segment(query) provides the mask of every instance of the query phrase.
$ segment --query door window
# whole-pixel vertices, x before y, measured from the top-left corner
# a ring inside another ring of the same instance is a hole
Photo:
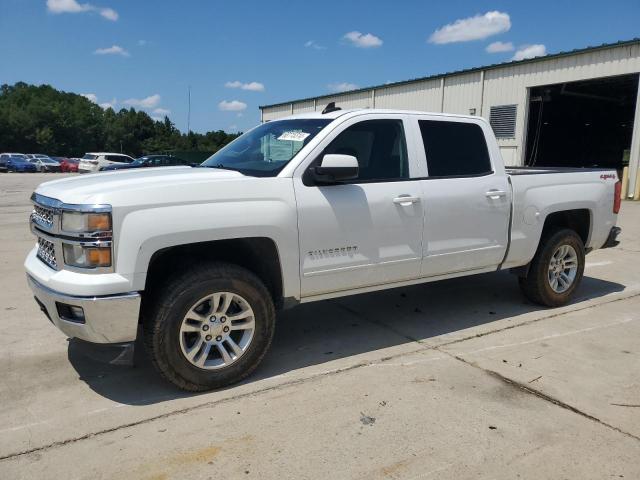
[[[382,119],[364,121],[351,126],[338,135],[324,151],[323,156],[327,154],[337,154],[352,155],[358,159],[359,167],[359,176],[351,182],[356,184],[360,181],[379,181],[405,179],[409,178],[408,157],[402,120],[392,120]]]
[[[486,175],[492,173],[491,163],[484,135],[480,126],[474,123],[468,123],[444,121],[418,120],[426,154],[429,177],[460,177]]]

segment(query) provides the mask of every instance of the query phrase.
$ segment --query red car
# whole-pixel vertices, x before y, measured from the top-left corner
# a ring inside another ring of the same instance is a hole
[[[78,172],[78,169],[79,159],[73,158],[61,158],[63,159],[59,160],[60,166],[60,171],[63,172]]]

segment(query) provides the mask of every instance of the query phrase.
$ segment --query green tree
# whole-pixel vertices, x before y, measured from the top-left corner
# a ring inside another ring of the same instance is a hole
[[[133,109],[122,109],[116,113],[112,108],[103,109],[83,96],[77,94],[59,91],[48,85],[37,86],[19,82],[13,85],[0,85],[0,151],[11,151],[29,153],[45,153],[56,156],[79,156],[89,151],[108,151],[121,152],[136,156],[143,154],[176,151],[216,151],[238,136],[223,131],[182,134],[166,115],[162,121],[155,121],[146,112]]]

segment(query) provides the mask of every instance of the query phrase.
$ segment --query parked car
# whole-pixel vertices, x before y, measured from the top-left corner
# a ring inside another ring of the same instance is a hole
[[[190,166],[192,163],[171,155],[148,155],[140,157],[128,164],[117,164],[109,165],[100,169],[102,171],[118,170],[136,168],[156,167],[167,166]]]
[[[98,152],[94,153],[90,152],[85,154],[80,161],[78,168],[79,173],[88,173],[97,172],[102,168],[107,166],[116,164],[119,165],[132,163],[134,159],[128,155],[113,153]]]
[[[80,160],[76,158],[64,158],[60,163],[60,168],[61,172],[78,172],[78,169]]]
[[[346,111],[328,107],[321,113],[312,112],[265,123],[237,138],[203,163],[201,168],[173,168],[76,178],[39,185],[32,197],[35,207],[30,219],[37,242],[25,261],[29,284],[42,310],[64,334],[90,342],[132,345],[141,330],[153,365],[162,376],[184,390],[197,391],[222,387],[247,377],[264,358],[274,335],[276,310],[303,303],[457,277],[510,269],[528,300],[550,308],[567,304],[581,283],[587,252],[617,245],[621,184],[614,169],[505,168],[491,125],[481,117],[373,109]]]
[[[27,155],[19,153],[1,153],[0,156],[0,171],[7,171],[7,167],[6,164],[10,157],[14,157],[19,158],[25,160],[28,158]]]
[[[36,172],[37,168],[35,164],[30,161],[29,160],[19,156],[10,156],[6,162],[6,168],[7,172]]]
[[[27,160],[35,165],[38,172],[60,172],[60,164],[56,161],[49,157],[44,155],[35,155],[37,156],[32,156]]]

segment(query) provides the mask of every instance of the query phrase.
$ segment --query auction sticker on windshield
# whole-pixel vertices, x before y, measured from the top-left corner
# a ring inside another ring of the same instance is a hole
[[[276,140],[283,141],[296,141],[301,142],[305,140],[310,134],[302,131],[286,131],[281,134]]]

